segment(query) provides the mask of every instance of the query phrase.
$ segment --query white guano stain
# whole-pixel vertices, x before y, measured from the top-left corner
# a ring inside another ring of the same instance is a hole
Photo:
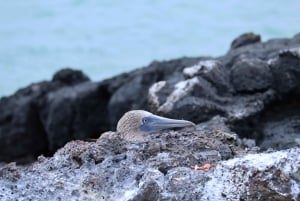
[[[193,78],[178,82],[174,87],[175,87],[175,89],[167,98],[164,104],[161,105],[158,109],[158,111],[163,112],[168,112],[172,110],[174,106],[174,104],[188,93],[195,85],[199,83],[199,81],[197,77],[195,77]]]
[[[216,67],[220,64],[220,62],[216,60],[204,60],[206,61],[201,61],[197,64],[193,66],[184,68],[183,73],[185,76],[189,77],[193,77],[200,74],[201,73],[207,73],[214,69]]]
[[[160,104],[159,101],[159,99],[157,93],[166,85],[166,81],[160,81],[155,83],[149,88],[148,95],[148,99],[155,108],[158,108]]]

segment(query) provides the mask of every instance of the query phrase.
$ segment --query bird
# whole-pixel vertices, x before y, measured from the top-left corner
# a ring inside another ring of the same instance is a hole
[[[159,116],[143,110],[132,110],[125,113],[120,119],[117,124],[117,134],[118,132],[123,140],[134,142],[138,142],[145,141],[150,134],[156,133],[163,130],[173,128],[178,128],[196,125],[192,122],[184,120],[172,119]]]

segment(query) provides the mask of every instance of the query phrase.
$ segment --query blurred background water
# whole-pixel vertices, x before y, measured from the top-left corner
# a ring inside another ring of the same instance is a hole
[[[261,35],[264,41],[270,38],[291,37],[300,31],[300,1],[296,0],[248,1],[233,0],[221,1],[207,1],[191,0],[187,1],[171,0],[162,1],[158,0],[134,0],[130,1],[114,0],[109,1],[85,0],[64,0],[40,1],[36,0],[16,1],[8,1],[0,0],[0,97],[11,94],[16,90],[31,83],[51,78],[54,72],[64,67],[70,67],[83,70],[91,79],[97,81],[136,68],[148,65],[152,60],[165,60],[185,56],[202,56],[206,55],[217,56],[226,53],[233,39],[242,33],[252,31]]]

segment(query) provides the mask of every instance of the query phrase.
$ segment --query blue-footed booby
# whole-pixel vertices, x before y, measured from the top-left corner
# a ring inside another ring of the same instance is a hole
[[[176,128],[191,126],[196,125],[190,121],[182,120],[165,118],[160,116],[155,115],[149,112],[142,110],[133,110],[124,114],[118,122],[117,127],[117,131],[121,136],[124,140],[131,141],[144,141],[149,134],[158,132],[165,129]]]

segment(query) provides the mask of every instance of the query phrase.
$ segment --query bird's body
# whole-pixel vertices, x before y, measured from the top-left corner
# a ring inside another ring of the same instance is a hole
[[[149,134],[158,132],[165,129],[183,127],[195,125],[192,122],[184,120],[171,119],[158,116],[146,111],[142,110],[133,110],[124,114],[119,121],[117,125],[117,131],[125,141],[144,141]]]

